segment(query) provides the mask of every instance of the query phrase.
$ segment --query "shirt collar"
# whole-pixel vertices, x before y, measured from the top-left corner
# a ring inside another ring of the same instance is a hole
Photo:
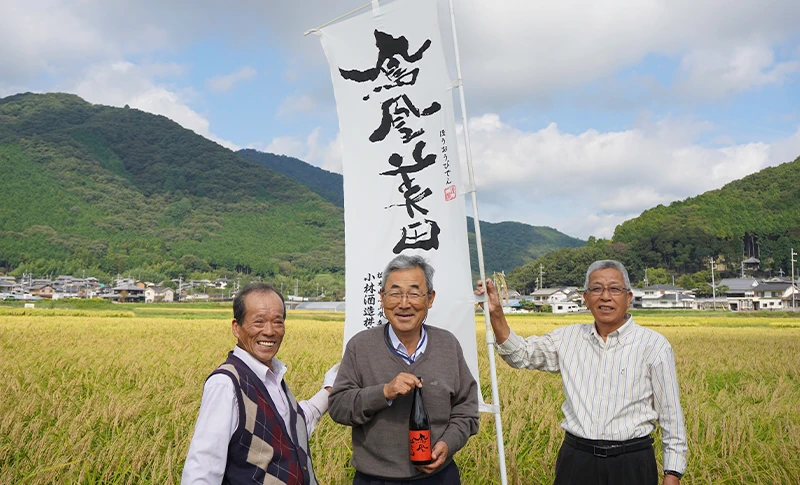
[[[388,332],[391,343],[393,348],[399,351],[404,352],[409,356],[416,352],[417,349],[411,349],[413,350],[406,349],[392,328],[391,324],[387,323],[388,327]],[[425,338],[427,334],[424,323],[421,327],[420,342],[422,342]],[[419,349],[420,354],[424,352],[424,347]]]
[[[627,336],[632,334],[632,331],[635,325],[633,320],[633,316],[629,314],[625,323],[618,329],[608,335],[610,337],[615,337],[618,339],[622,339]],[[586,325],[588,332],[584,335],[588,339],[598,339],[602,342],[602,337],[598,334],[594,321],[593,323]]]
[[[618,338],[622,339],[628,335],[630,335],[635,325],[632,315],[629,315],[629,317],[625,324],[615,331],[618,333]]]
[[[275,357],[272,360],[272,369],[254,357],[249,353],[237,345],[233,349],[233,354],[240,359],[261,379],[266,382],[268,380],[278,384],[282,380],[288,368],[285,364]]]

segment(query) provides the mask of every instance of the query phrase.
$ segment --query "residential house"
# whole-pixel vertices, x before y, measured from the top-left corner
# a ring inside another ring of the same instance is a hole
[[[631,307],[635,309],[642,308],[642,300],[644,296],[645,292],[643,290],[636,288],[632,288],[631,290],[633,297],[632,295]]]
[[[580,298],[580,294],[577,291],[577,287],[567,286],[569,287],[551,288],[542,288],[531,293],[532,299],[536,304],[551,304],[559,302],[575,300],[576,296]]]
[[[144,293],[145,289],[139,287],[134,284],[120,284],[111,289],[111,293],[102,296],[121,302],[138,302],[144,301],[145,297]]]
[[[782,297],[783,307],[786,309],[792,310],[792,309],[796,311],[800,306],[800,285],[796,284],[790,286],[786,291]]]
[[[718,282],[718,286],[724,286],[728,288],[724,296],[727,300],[728,308],[732,311],[744,311],[753,310],[754,306],[753,301],[755,294],[753,289],[758,283],[755,278],[724,278]]]
[[[694,295],[675,292],[674,294],[664,295],[642,299],[642,309],[696,309],[696,301]]]
[[[154,286],[155,287],[149,287],[144,290],[144,299],[145,303],[162,302],[174,302],[174,292],[171,288]]]
[[[52,299],[53,295],[56,292],[51,284],[39,284],[30,287],[28,292],[32,295],[37,296],[44,298]]]
[[[753,287],[753,310],[785,310],[783,296],[788,293],[790,297],[789,306],[791,306],[791,283],[787,282],[766,282],[762,281]]]
[[[654,284],[646,287],[642,289],[643,294],[641,298],[641,308],[646,309],[651,309],[660,308],[664,309],[687,308],[696,308],[695,296],[693,292],[673,285],[663,284]]]

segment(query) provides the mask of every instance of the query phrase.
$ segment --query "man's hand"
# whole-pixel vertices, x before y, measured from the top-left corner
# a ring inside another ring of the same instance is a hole
[[[680,479],[677,477],[673,475],[664,475],[663,485],[680,485]]]
[[[431,454],[433,462],[427,465],[417,466],[416,468],[425,473],[430,474],[437,470],[444,463],[448,456],[449,448],[447,444],[443,441],[438,441],[433,448]]]
[[[337,363],[326,372],[324,376],[322,388],[328,391],[330,391],[336,379],[340,365],[340,363]]]
[[[491,316],[491,323],[496,340],[499,345],[506,341],[510,333],[510,328],[508,325],[503,312],[499,293],[493,281],[489,278],[484,282],[479,280],[476,285],[477,287],[474,292],[476,296],[481,296],[485,294],[489,304],[489,312]],[[480,307],[484,308],[483,302],[479,302]]]
[[[407,394],[416,387],[422,387],[422,382],[413,374],[401,372],[390,382],[384,385],[383,393],[386,399],[391,401],[395,399],[399,396],[405,395]]]

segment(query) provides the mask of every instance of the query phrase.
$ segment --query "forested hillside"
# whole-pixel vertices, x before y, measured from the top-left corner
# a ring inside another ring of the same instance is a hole
[[[292,157],[262,152],[251,149],[243,149],[235,152],[246,160],[271,169],[288,177],[306,186],[328,201],[340,207],[344,207],[343,188],[343,180],[341,175],[316,167],[301,160]]]
[[[611,241],[597,241],[592,238],[586,247],[575,250],[559,250],[516,270],[508,277],[511,287],[528,290],[534,287],[540,264],[545,267],[545,285],[582,285],[584,277],[582,273],[590,262],[601,257],[619,259],[629,268],[632,280],[637,281],[644,277],[645,268],[658,269],[654,274],[668,276],[674,275],[677,283],[682,276],[690,276],[682,285],[710,281],[709,261],[712,257],[725,268],[717,276],[733,276],[739,273],[742,259],[753,256],[760,260],[759,275],[778,275],[781,270],[788,276],[790,268],[790,250],[800,248],[800,157],[794,161],[771,167],[728,184],[723,188],[665,206],[660,205],[618,226]]]
[[[128,273],[155,280],[214,270],[217,274],[232,271],[269,276],[277,274],[307,278],[316,273],[341,273],[344,265],[342,210],[300,184],[274,171],[243,160],[234,153],[165,118],[136,110],[93,105],[69,94],[22,94],[0,99],[0,227],[0,270],[31,271],[37,274],[105,274]]]
[[[584,241],[563,234],[552,228],[536,226],[515,222],[488,223],[482,220],[481,225],[485,267],[487,273],[511,270],[542,255],[560,248],[582,246]],[[247,160],[273,169],[303,184],[329,201],[343,208],[343,184],[342,175],[326,171],[295,158],[248,149],[236,152]],[[478,275],[478,262],[473,218],[468,217],[468,238],[470,249],[471,267],[474,275]]]
[[[723,188],[665,206],[660,205],[618,226],[613,237],[613,241],[628,244],[644,264],[693,271],[702,260],[714,255],[720,255],[737,270],[742,254],[754,255],[762,260],[762,267],[769,268],[776,272],[781,268],[788,271],[790,247],[800,244],[800,159],[766,169],[725,185]]]
[[[522,265],[548,253],[563,248],[573,248],[583,246],[585,241],[568,236],[552,228],[540,226],[533,226],[517,222],[489,223],[481,220],[480,224],[484,255],[485,270],[489,276],[494,272],[504,271],[508,272]],[[468,217],[468,224],[471,266],[474,274],[478,272],[478,263],[473,218]]]

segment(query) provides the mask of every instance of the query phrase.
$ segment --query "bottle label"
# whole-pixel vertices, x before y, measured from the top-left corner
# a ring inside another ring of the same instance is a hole
[[[430,432],[429,430],[410,430],[409,433],[410,455],[410,460],[413,462],[428,462],[432,461],[431,453]]]

